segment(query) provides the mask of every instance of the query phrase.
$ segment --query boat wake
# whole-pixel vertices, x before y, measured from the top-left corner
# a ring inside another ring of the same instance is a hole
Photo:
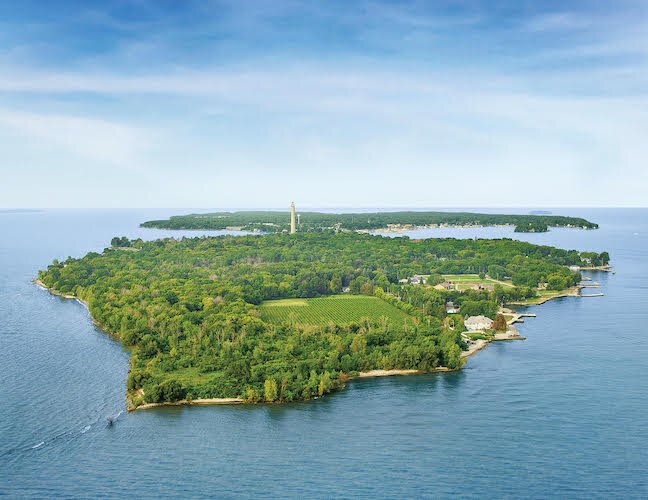
[[[22,446],[0,452],[0,456],[7,456],[22,452],[28,452],[34,450],[38,450],[58,441],[63,440],[68,441],[74,439],[74,437],[86,434],[97,424],[102,420],[99,418],[80,429],[78,427],[72,430],[62,432],[53,436],[50,438],[40,441],[35,444],[31,445]],[[111,426],[123,413],[123,409],[113,416],[108,417]]]

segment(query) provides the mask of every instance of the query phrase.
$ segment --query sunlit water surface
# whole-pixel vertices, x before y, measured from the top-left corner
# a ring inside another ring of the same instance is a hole
[[[554,230],[545,234],[514,234],[510,228],[438,229],[411,232],[410,237],[509,237],[562,247],[610,252],[617,274],[590,273],[601,285],[606,297],[558,300],[530,309],[539,315],[518,328],[528,340],[492,344],[472,358],[461,373],[355,381],[343,391],[318,400],[288,405],[170,408],[125,413],[124,396],[129,355],[119,343],[94,327],[83,305],[54,297],[30,283],[38,271],[54,259],[102,250],[116,234],[150,239],[183,233],[138,229],[140,221],[169,215],[175,211],[147,210],[96,211],[0,213],[0,494],[16,497],[232,496],[309,497],[575,497],[648,497],[648,384],[646,326],[648,322],[648,210],[570,210],[602,225],[598,231]],[[114,426],[106,427],[106,415],[119,415]]]

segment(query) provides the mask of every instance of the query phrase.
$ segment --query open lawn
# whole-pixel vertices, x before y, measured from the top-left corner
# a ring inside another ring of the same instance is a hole
[[[384,317],[388,318],[393,326],[400,326],[412,318],[396,307],[376,297],[357,295],[333,295],[335,296],[305,299],[292,299],[265,301],[260,307],[261,315],[264,320],[276,323],[291,321],[298,323],[314,325],[324,325],[330,322],[341,324],[356,322],[363,318],[374,320]]]
[[[478,274],[449,274],[447,275],[441,275],[444,279],[455,284],[457,290],[464,291],[475,285],[483,285],[481,286],[500,284],[500,285],[512,287],[512,282],[508,281],[501,281],[486,277],[485,279],[481,279]]]
[[[479,282],[485,280],[481,280],[478,274],[449,274],[441,276],[445,279],[456,283],[463,282]]]

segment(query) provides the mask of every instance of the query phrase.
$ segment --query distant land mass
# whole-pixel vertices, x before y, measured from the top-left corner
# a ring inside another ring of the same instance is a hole
[[[598,225],[582,218],[551,215],[490,214],[463,212],[416,211],[397,211],[391,212],[357,213],[338,213],[304,212],[299,213],[298,230],[302,232],[341,231],[377,231],[384,230],[397,232],[419,227],[458,226],[497,226],[502,225],[515,226],[515,232],[547,232],[549,227],[561,227],[585,229],[597,229]],[[279,232],[290,231],[290,222],[286,212],[278,211],[236,211],[172,216],[168,219],[148,221],[141,224],[141,227],[150,228],[185,230],[218,230],[231,229],[258,232]]]
[[[11,214],[32,213],[40,213],[44,211],[41,209],[35,209],[13,208],[3,208],[5,209],[0,208],[0,214]]]

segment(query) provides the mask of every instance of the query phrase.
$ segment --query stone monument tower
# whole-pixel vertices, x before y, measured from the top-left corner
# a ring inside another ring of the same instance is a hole
[[[295,204],[296,203],[292,202],[290,208],[291,219],[290,226],[290,231],[291,235],[296,233],[296,221]]]

